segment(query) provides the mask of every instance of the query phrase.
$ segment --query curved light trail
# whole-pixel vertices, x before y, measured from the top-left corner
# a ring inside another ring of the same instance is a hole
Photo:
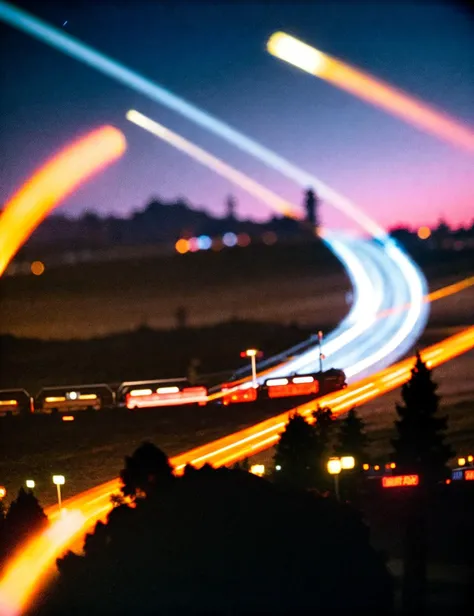
[[[371,256],[367,252],[369,248],[363,248],[367,240],[350,241],[339,234],[324,232],[323,237],[331,250],[343,264],[351,279],[355,300],[349,314],[337,328],[329,335],[324,344],[323,352],[329,359],[332,366],[345,369],[356,361],[351,377],[366,370],[388,365],[386,361],[398,359],[414,342],[426,323],[427,307],[423,306],[424,278],[411,261],[391,240],[370,247]],[[260,199],[276,211],[296,212],[297,208],[249,177],[155,121],[135,110],[129,110],[126,115],[128,120],[168,143]],[[319,347],[303,353],[295,360],[276,370],[275,376],[288,370],[294,371],[293,364],[306,367],[301,370],[309,371],[309,358],[316,354],[319,362]],[[386,311],[408,303],[408,311],[395,313],[383,323],[377,321],[377,313],[383,306]],[[357,339],[374,325],[378,326],[362,341]],[[335,353],[344,349],[340,364],[335,363]],[[376,350],[366,356],[366,351],[375,346]],[[354,353],[349,350],[354,342]],[[267,370],[266,375],[273,374],[272,370]],[[317,371],[318,367],[311,367],[311,371]],[[277,356],[270,359],[275,362]]]
[[[6,616],[18,616],[27,606],[36,593],[41,589],[56,558],[82,533],[86,532],[111,509],[110,496],[120,489],[120,481],[115,479],[65,501],[64,506],[67,510],[64,516],[58,517],[57,508],[51,507],[46,511],[52,522],[47,530],[39,533],[24,545],[20,553],[7,563],[4,576],[0,582],[0,612]],[[275,444],[288,419],[289,411],[241,431],[174,457],[171,462],[178,473],[182,472],[186,464],[202,465],[206,462],[215,466],[226,465],[255,454]],[[320,405],[330,406],[336,416],[362,403],[367,402],[399,387],[409,379],[415,358],[411,357],[354,384],[342,391],[319,398]],[[421,354],[431,369],[474,348],[474,326],[427,348]],[[310,416],[314,408],[314,401],[296,408],[303,416]]]
[[[278,195],[218,158],[155,121],[135,110],[129,110],[125,116],[129,121],[153,134],[212,170],[240,187],[266,204],[272,209],[290,218],[303,219],[303,214],[301,209]]]
[[[283,32],[276,32],[268,39],[267,48],[270,54],[330,83],[372,104],[389,112],[410,124],[451,144],[462,148],[470,152],[474,152],[474,130],[441,111],[437,110],[418,99],[394,87],[311,46]]]
[[[18,249],[47,214],[82,183],[120,157],[126,149],[126,142],[122,132],[111,126],[104,126],[87,134],[62,150],[42,166],[13,196],[7,203],[0,219],[0,277]]]

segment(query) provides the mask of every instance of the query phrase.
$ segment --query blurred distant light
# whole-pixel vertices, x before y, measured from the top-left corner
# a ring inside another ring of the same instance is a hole
[[[64,485],[65,483],[65,477],[62,475],[54,475],[52,478],[53,483],[56,485]]]
[[[26,483],[26,487],[29,489],[34,489],[35,487],[35,481],[31,479],[27,479],[25,483]]]
[[[267,50],[273,55],[313,75],[321,78],[365,101],[385,110],[412,125],[455,145],[474,152],[474,131],[468,126],[405,92],[395,88],[371,75],[324,53],[283,32],[275,32],[267,42]]]
[[[390,467],[391,469],[395,469],[396,468],[396,464],[397,463],[394,462],[390,463]]]
[[[262,234],[262,240],[265,245],[272,245],[276,243],[277,241],[277,234],[272,231],[267,231]]]
[[[421,226],[418,230],[417,234],[419,238],[419,239],[424,240],[428,239],[431,235],[431,231],[429,227],[425,226]]]
[[[250,469],[250,473],[251,473],[260,477],[264,475],[265,471],[265,465],[261,464],[253,464]]]
[[[7,492],[6,488],[4,486],[0,486],[0,500],[4,498],[6,496]]]
[[[379,471],[380,470],[380,466],[379,465],[375,465],[374,468],[375,471]]]
[[[353,469],[355,466],[355,460],[353,456],[342,456],[340,460],[342,469],[347,470]]]
[[[188,242],[189,250],[192,252],[196,252],[199,250],[199,246],[198,239],[194,237],[193,237],[188,240]]]
[[[189,250],[189,243],[187,239],[181,238],[176,242],[175,247],[176,251],[180,254],[184,254],[188,252]]]
[[[342,468],[341,461],[339,458],[331,459],[327,462],[327,469],[330,475],[331,474],[338,474],[341,472]]]
[[[238,235],[237,242],[239,246],[244,247],[248,246],[251,242],[251,240],[250,236],[246,233],[242,233]]]
[[[73,415],[63,415],[62,417],[62,421],[65,422],[73,422],[75,419]]]
[[[280,471],[282,467],[280,466],[282,465],[276,465],[275,468],[276,471]]]
[[[222,240],[225,246],[230,247],[234,247],[237,243],[237,238],[236,234],[232,232],[229,232],[224,234]]]
[[[45,268],[44,264],[40,261],[34,261],[31,265],[31,271],[33,275],[39,276],[43,274],[45,270]]]
[[[464,466],[466,463],[466,459],[464,457],[460,457],[459,459],[458,457],[458,465],[460,466]]]
[[[370,469],[370,465],[366,463],[364,463],[363,466],[363,470],[367,471],[368,470]]]
[[[474,461],[474,456],[472,455],[468,455],[467,460],[470,464],[471,463]]]
[[[224,246],[221,238],[214,238],[212,242],[212,250],[217,252],[222,250]]]
[[[203,235],[202,235],[197,238],[198,246],[200,250],[208,250],[212,245],[212,240],[209,236]]]

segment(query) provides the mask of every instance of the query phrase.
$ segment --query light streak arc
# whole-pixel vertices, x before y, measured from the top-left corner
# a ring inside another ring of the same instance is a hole
[[[0,218],[0,277],[4,271],[12,257],[44,217],[83,182],[110,164],[122,155],[126,147],[126,142],[122,132],[111,126],[105,126],[89,133],[65,148],[39,168],[33,175],[8,201]]]
[[[300,208],[282,198],[278,195],[231,166],[154,120],[135,110],[129,110],[125,116],[128,120],[190,156],[199,162],[242,188],[265,203],[271,208],[287,217],[299,219],[303,217]]]
[[[366,214],[353,202],[330,187],[314,175],[306,172],[279,155],[225,123],[175,95],[168,90],[111,58],[30,14],[9,3],[0,0],[0,19],[11,26],[28,34],[97,70],[153,100],[166,106],[229,142],[296,182],[304,188],[315,188],[321,197],[352,219],[369,233],[382,240],[387,239],[386,231]]]
[[[453,145],[459,146],[470,152],[474,152],[474,130],[445,113],[363,71],[347,64],[283,32],[276,32],[268,39],[267,48],[270,54],[293,65],[342,89],[347,91],[355,96],[389,112],[410,124]]]

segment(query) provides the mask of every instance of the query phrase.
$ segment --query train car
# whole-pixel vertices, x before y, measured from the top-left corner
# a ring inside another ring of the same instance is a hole
[[[108,408],[112,408],[115,404],[115,395],[111,388],[105,384],[93,384],[91,385],[84,385],[57,387],[45,387],[40,391],[35,400],[35,408],[36,412],[49,414],[54,413],[67,413],[88,410],[102,410]]]
[[[149,408],[186,405],[196,404],[200,406],[206,405],[208,401],[208,391],[206,387],[202,386],[191,386],[186,379],[176,379],[172,380],[165,380],[134,382],[122,383],[117,393],[117,398],[120,404],[131,410],[143,408]]]
[[[230,404],[253,402],[257,401],[258,393],[258,387],[254,387],[251,385],[246,387],[242,386],[237,386],[231,383],[222,384],[221,392],[223,397],[216,399],[226,406]]]
[[[33,412],[34,408],[33,399],[31,395],[24,389],[15,389],[11,390],[0,390],[0,417],[20,415],[25,415]]]
[[[284,377],[269,378],[258,388],[251,387],[248,382],[239,387],[229,383],[222,386],[223,395],[221,400],[223,405],[235,404],[269,400],[291,398],[303,400],[312,397],[319,397],[337,391],[346,387],[346,378],[343,370],[331,369],[322,373],[295,375]]]

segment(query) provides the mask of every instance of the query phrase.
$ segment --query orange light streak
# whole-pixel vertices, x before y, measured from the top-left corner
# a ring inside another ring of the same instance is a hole
[[[7,203],[0,218],[0,277],[19,248],[52,209],[75,190],[79,185],[120,157],[126,149],[125,137],[119,130],[111,126],[104,126],[87,134],[62,150],[42,166],[13,196]]]
[[[51,521],[50,529],[36,535],[24,545],[23,550],[7,563],[5,576],[0,582],[0,612],[9,616],[18,616],[42,587],[55,560],[82,532],[86,532],[111,509],[110,496],[121,488],[119,479],[115,479],[64,501],[64,506],[68,511],[64,517],[59,516],[56,505],[45,510]],[[187,464],[209,464],[220,466],[232,463],[263,450],[275,444],[288,419],[290,412],[297,411],[309,418],[316,407],[313,401],[255,425],[174,457],[170,461],[179,475]],[[333,393],[318,399],[317,403],[322,406],[330,406],[336,416],[345,412],[361,401],[368,401],[397,388],[408,380],[414,363],[413,356],[349,386],[342,397],[340,393]],[[431,367],[436,367],[474,348],[474,326],[425,349],[422,353],[423,359],[430,362]],[[79,529],[78,515],[82,515]],[[338,406],[332,407],[336,400]]]
[[[414,126],[468,151],[474,152],[474,130],[445,113],[425,103],[417,98],[331,56],[318,50],[283,32],[275,32],[266,43],[269,53],[362,99],[399,117]]]

